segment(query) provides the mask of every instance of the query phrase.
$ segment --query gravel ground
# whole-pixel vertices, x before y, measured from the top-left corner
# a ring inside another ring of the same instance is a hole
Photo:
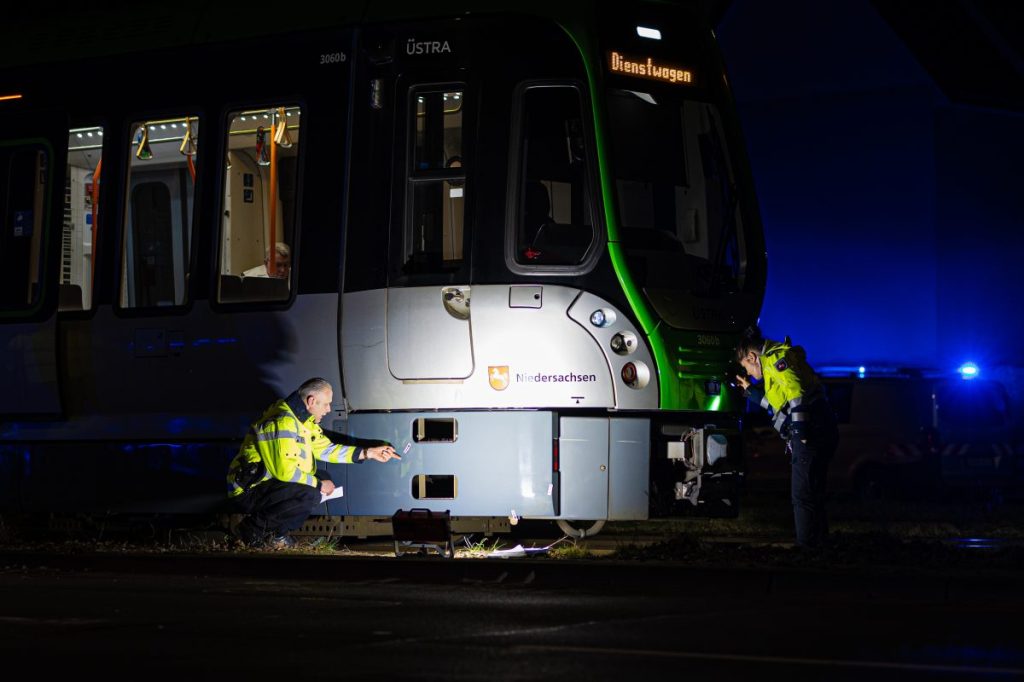
[[[832,535],[826,547],[820,552],[800,551],[792,546],[792,520],[786,493],[751,494],[737,518],[695,518],[609,523],[598,537],[581,540],[561,538],[553,523],[524,523],[509,536],[457,536],[456,559],[486,558],[491,551],[521,544],[528,547],[553,546],[547,555],[554,560],[566,559],[675,562],[694,566],[834,568],[960,572],[1019,572],[1024,566],[1024,505],[1018,503],[966,502],[895,502],[866,504],[840,500],[830,504]],[[224,532],[223,518],[203,517],[171,518],[98,518],[0,515],[0,548],[7,550],[50,552],[64,554],[97,552],[166,553],[245,553],[271,551],[242,548]],[[290,553],[347,556],[392,556],[390,537],[362,540],[347,538],[303,538]]]

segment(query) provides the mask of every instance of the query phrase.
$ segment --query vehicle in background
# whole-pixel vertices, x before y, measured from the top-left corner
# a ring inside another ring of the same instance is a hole
[[[1020,413],[1002,381],[980,377],[977,366],[966,364],[955,374],[912,369],[824,368],[820,373],[839,426],[840,442],[829,471],[829,492],[840,497],[851,496],[864,500],[891,499],[960,499],[982,495],[1002,495],[1019,491],[1024,480],[1024,440]],[[790,466],[784,443],[773,430],[765,412],[751,407],[744,430],[748,451],[747,487],[755,489],[789,486]]]

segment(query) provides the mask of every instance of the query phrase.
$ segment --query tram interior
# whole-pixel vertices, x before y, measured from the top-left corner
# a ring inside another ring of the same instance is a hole
[[[272,271],[278,276],[269,276],[265,264],[270,243],[284,244],[289,256],[294,243],[300,114],[299,107],[271,107],[230,113],[225,156],[218,172],[224,172],[217,299],[223,302],[271,301],[288,299],[291,267]],[[120,254],[121,274],[119,302],[123,308],[140,308],[182,305],[186,302],[192,247],[194,187],[199,167],[199,119],[193,115],[167,119],[140,121],[131,127],[128,196]],[[104,130],[96,126],[72,129],[69,136],[60,272],[60,311],[92,308],[93,274],[93,246],[98,236]],[[38,263],[38,257],[20,259],[28,266]],[[39,237],[25,241],[27,249]]]

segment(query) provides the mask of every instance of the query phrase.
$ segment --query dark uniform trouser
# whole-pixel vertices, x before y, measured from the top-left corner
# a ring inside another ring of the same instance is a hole
[[[301,526],[308,517],[313,509],[320,501],[321,495],[319,489],[299,483],[288,483],[273,478],[253,487],[235,499],[235,504],[244,512],[250,515],[251,522],[259,532],[270,532],[276,535],[283,535]]]
[[[818,399],[807,412],[807,421],[793,422],[789,425],[789,441],[792,458],[791,496],[793,505],[797,544],[806,547],[819,547],[829,532],[825,504],[827,470],[838,444],[838,433],[834,416],[827,402]]]

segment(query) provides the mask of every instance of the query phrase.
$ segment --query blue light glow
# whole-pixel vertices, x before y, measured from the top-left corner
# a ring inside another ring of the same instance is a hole
[[[1019,194],[1024,143],[1019,117],[978,110],[945,114],[925,88],[896,87],[881,98],[883,83],[933,83],[932,77],[885,22],[870,15],[872,3],[734,3],[716,27],[735,94],[763,220],[768,261],[767,288],[759,324],[765,336],[803,346],[810,365],[866,363],[955,370],[970,350],[988,376],[1003,358],[1015,365],[1024,317],[1007,312],[1007,293],[1020,287],[1020,255],[1024,250]],[[851,62],[853,51],[837,47],[843,25],[862,27],[861,43],[878,46]],[[813,42],[817,68],[807,69],[799,50],[772,50],[787,40]],[[983,265],[984,274],[965,275],[964,264]],[[824,31],[825,6],[832,33]],[[828,216],[828,230],[822,230],[822,216]],[[779,82],[778,72],[792,76]],[[797,149],[794,140],[808,141]]]
[[[976,378],[979,374],[979,369],[975,363],[971,362],[968,362],[961,365],[958,370],[962,378],[967,380]]]
[[[956,546],[967,549],[986,550],[999,549],[1002,545],[1004,539],[994,538],[967,537],[969,538],[956,538],[952,540]]]

